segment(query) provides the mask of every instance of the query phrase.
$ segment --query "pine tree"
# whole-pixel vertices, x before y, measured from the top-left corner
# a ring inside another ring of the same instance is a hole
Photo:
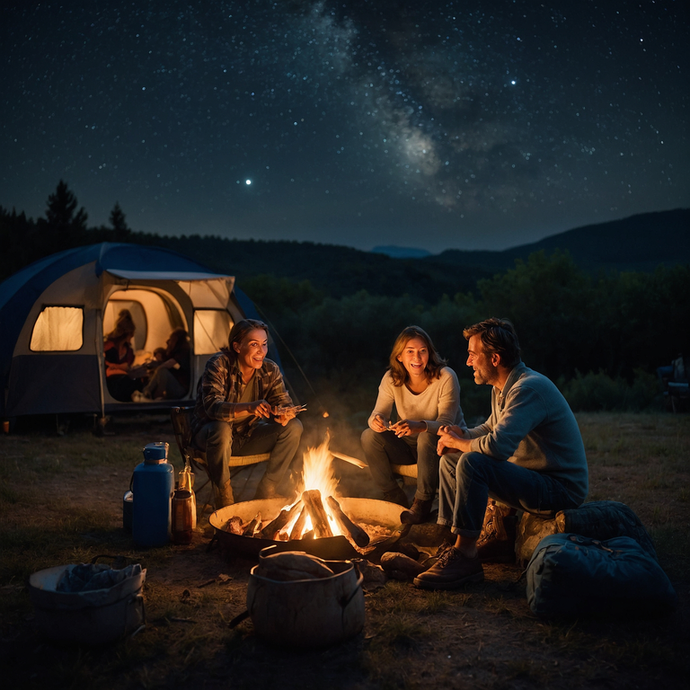
[[[47,235],[46,239],[52,250],[69,248],[77,245],[84,241],[87,228],[86,224],[88,216],[83,206],[75,214],[78,204],[76,196],[70,191],[66,182],[61,179],[57,186],[55,193],[50,195],[48,199],[46,213],[46,225]]]
[[[113,233],[113,237],[114,241],[121,242],[128,241],[131,231],[126,222],[126,217],[118,201],[116,202],[110,214],[109,220],[114,232]]]

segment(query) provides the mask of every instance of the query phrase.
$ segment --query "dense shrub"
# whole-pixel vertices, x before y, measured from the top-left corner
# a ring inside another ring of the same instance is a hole
[[[590,372],[584,375],[579,372],[571,379],[562,385],[562,391],[574,411],[640,411],[648,409],[659,399],[660,393],[658,377],[641,370],[637,370],[631,383],[619,376],[614,378],[601,371],[597,373]]]

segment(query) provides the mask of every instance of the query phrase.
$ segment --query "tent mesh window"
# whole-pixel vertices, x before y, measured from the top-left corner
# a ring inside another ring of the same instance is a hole
[[[76,351],[82,348],[83,342],[83,325],[84,317],[82,308],[72,307],[51,306],[42,308],[33,329],[30,344],[31,351]]]

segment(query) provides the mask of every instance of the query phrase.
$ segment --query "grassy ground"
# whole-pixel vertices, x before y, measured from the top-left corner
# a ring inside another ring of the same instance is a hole
[[[681,604],[672,615],[644,619],[635,615],[556,621],[541,620],[530,614],[518,566],[487,566],[485,582],[457,592],[429,593],[395,581],[367,593],[365,631],[354,639],[330,649],[297,653],[269,647],[255,636],[250,619],[231,630],[229,621],[244,610],[250,560],[208,549],[211,534],[203,521],[191,545],[138,550],[122,527],[122,498],[146,442],[170,440],[172,462],[182,468],[167,417],[116,419],[116,436],[94,437],[88,428],[74,428],[61,437],[48,428],[21,429],[15,434],[0,436],[0,672],[7,687],[28,688],[354,688],[563,688],[652,688],[687,684],[690,599],[690,516],[689,495],[690,418],[686,415],[587,414],[578,416],[589,458],[591,485],[589,500],[621,500],[636,512],[654,539],[660,562],[677,590]],[[31,573],[50,566],[88,561],[100,554],[123,554],[147,567],[145,591],[147,627],[135,636],[101,648],[77,647],[45,641],[36,634],[26,582]],[[339,429],[334,438],[351,439],[341,450],[352,453],[356,430]],[[308,439],[321,434],[323,423],[304,418]]]

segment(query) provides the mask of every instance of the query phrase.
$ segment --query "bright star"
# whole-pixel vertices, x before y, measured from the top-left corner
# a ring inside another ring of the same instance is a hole
[[[252,184],[252,180],[250,179],[246,179],[245,182],[246,185],[248,186]]]

